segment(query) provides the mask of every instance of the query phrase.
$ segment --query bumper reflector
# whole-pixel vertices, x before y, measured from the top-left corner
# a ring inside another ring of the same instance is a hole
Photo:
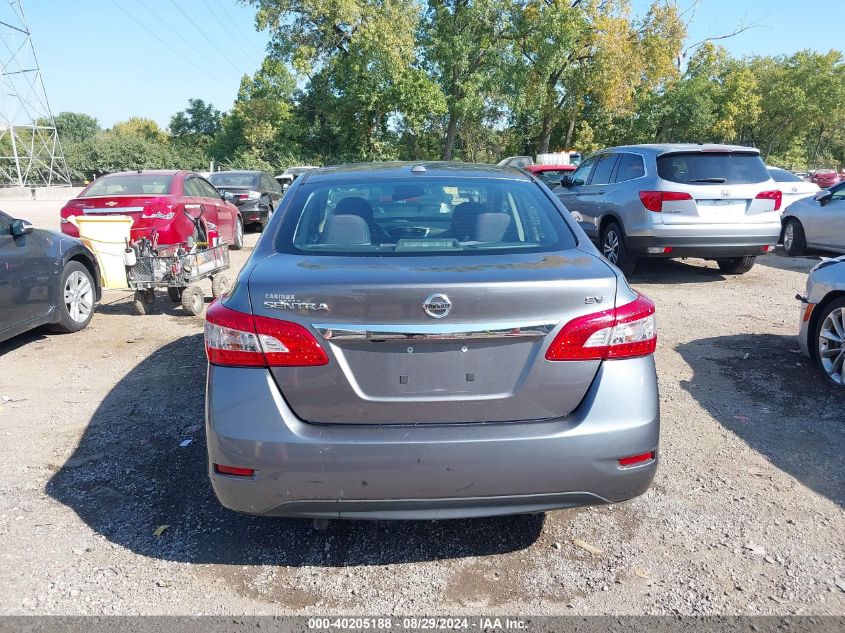
[[[777,248],[773,245],[767,245],[762,247],[762,251],[765,253],[771,252],[775,250]]]
[[[245,477],[252,477],[255,473],[254,469],[235,467],[217,464],[214,464],[214,469],[217,474]]]
[[[648,253],[657,254],[667,254],[672,252],[673,248],[671,247],[648,247],[647,250]]]
[[[655,456],[655,451],[649,452],[633,456],[626,457],[618,459],[619,467],[630,467],[643,464],[654,460]]]

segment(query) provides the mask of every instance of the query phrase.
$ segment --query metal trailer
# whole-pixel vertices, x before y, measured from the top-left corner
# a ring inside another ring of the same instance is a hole
[[[212,297],[219,298],[229,290],[229,280],[221,273],[230,267],[228,247],[225,243],[221,245],[189,253],[166,256],[154,255],[137,255],[135,264],[127,267],[127,279],[130,288],[134,290],[134,307],[136,314],[143,315],[150,314],[154,305],[156,288],[167,288],[168,297],[175,303],[182,306],[186,313],[197,316],[201,314],[204,308],[205,299],[204,294],[198,283],[201,279],[212,278]]]

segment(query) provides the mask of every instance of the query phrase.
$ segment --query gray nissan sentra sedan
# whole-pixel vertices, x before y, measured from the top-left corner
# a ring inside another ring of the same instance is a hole
[[[538,180],[516,169],[481,165],[388,163],[323,168],[301,176],[288,191],[229,295],[208,309],[205,337],[209,362],[206,413],[210,479],[220,502],[230,509],[260,515],[329,518],[427,519],[490,516],[623,501],[646,491],[658,465],[659,402],[653,353],[656,345],[654,303],[630,289],[620,271],[604,260],[556,197]]]

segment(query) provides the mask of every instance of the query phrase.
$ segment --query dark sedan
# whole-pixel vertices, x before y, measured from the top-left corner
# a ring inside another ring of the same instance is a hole
[[[77,239],[53,231],[34,229],[30,223],[0,212],[0,342],[39,326],[46,325],[55,332],[76,332],[86,327],[92,318],[95,303],[101,298],[99,269],[94,255]]]
[[[210,175],[209,180],[220,192],[230,194],[232,202],[237,206],[244,220],[245,225],[251,225],[260,230],[265,226],[284,193],[282,188],[279,184],[270,174],[260,171],[232,171],[217,172]]]

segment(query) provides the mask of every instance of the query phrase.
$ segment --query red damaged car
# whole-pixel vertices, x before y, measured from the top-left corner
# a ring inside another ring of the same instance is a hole
[[[216,225],[221,241],[229,244],[231,249],[237,250],[243,247],[243,221],[237,208],[206,180],[197,174],[189,171],[145,171],[116,173],[102,176],[89,185],[74,199],[68,202],[61,210],[61,231],[78,238],[78,229],[68,218],[79,215],[104,214],[125,215],[134,219],[130,235],[133,241],[143,237],[152,238],[161,246],[185,244],[190,236],[198,240],[196,219],[201,218],[206,225]]]
[[[821,170],[817,170],[811,173],[810,180],[813,183],[817,185],[822,189],[832,187],[840,182],[840,177],[834,169],[823,169]]]

